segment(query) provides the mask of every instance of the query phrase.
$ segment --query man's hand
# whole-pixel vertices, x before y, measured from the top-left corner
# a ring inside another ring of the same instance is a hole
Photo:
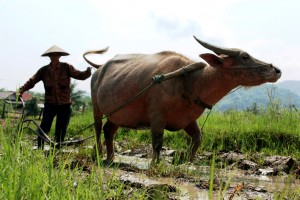
[[[92,67],[87,67],[87,70],[90,72],[92,72]]]
[[[15,95],[17,96],[15,97],[22,97],[22,94],[19,88],[14,94]]]

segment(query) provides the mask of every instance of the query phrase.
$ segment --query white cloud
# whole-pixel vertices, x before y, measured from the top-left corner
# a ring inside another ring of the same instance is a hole
[[[289,0],[285,1],[231,0],[213,0],[209,1],[195,0],[178,1],[174,0],[111,0],[107,1],[99,0],[54,0],[50,2],[42,2],[35,0],[29,0],[25,3],[17,0],[10,0],[1,5],[2,16],[0,20],[2,27],[0,34],[0,42],[2,46],[0,50],[0,66],[1,70],[0,79],[0,88],[10,88],[14,89],[17,84],[22,84],[35,73],[38,68],[48,63],[48,60],[40,58],[40,54],[55,43],[70,52],[72,56],[66,57],[63,61],[69,62],[83,71],[87,65],[82,58],[82,53],[87,50],[103,48],[110,45],[109,51],[104,55],[89,57],[97,63],[103,63],[115,55],[121,53],[153,53],[164,50],[173,50],[199,61],[198,54],[208,52],[193,40],[193,35],[220,46],[241,48],[247,51],[259,59],[276,64],[283,69],[283,79],[295,79],[298,71],[297,67],[299,62],[298,55],[300,44],[299,39],[300,28],[299,13],[296,9],[300,6],[300,1]],[[85,81],[78,81],[78,87],[89,91],[89,80]],[[44,90],[40,86],[38,90]]]

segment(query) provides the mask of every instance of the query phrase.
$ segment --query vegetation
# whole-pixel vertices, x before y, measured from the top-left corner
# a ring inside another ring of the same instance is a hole
[[[30,116],[34,116],[38,115],[40,111],[37,105],[38,102],[36,97],[33,97],[31,100],[27,101],[25,105],[25,109],[27,110],[27,115]]]
[[[19,130],[13,118],[6,118],[0,122],[0,199],[131,199],[148,199],[149,195],[143,187],[131,192],[126,186],[116,175],[117,167],[113,167],[109,171],[101,165],[102,159],[100,155],[96,155],[96,160],[92,159],[93,149],[80,148],[78,154],[62,154],[54,149],[47,153],[37,150],[32,150],[32,136],[37,137],[24,129]],[[213,198],[212,180],[217,167],[215,161],[219,151],[240,151],[251,159],[255,154],[291,156],[296,159],[300,159],[300,122],[300,112],[292,107],[283,106],[270,90],[268,94],[269,104],[264,107],[255,103],[251,104],[243,111],[235,109],[229,109],[224,112],[214,108],[210,114],[207,110],[198,121],[203,133],[201,146],[198,151],[198,155],[207,152],[213,152],[213,159],[206,164],[211,166],[209,188],[209,197]],[[130,130],[120,128],[116,136],[116,141],[126,149],[139,150],[146,146],[151,146],[151,135],[149,130]],[[92,111],[88,106],[84,114],[74,114],[71,119],[67,136],[73,138],[79,137],[84,138],[94,135]],[[164,146],[183,152],[186,157],[190,142],[190,138],[182,131],[173,132],[165,131],[164,138]],[[152,176],[184,177],[188,175],[195,176],[192,172],[177,165],[171,167],[163,162],[146,173]],[[274,199],[284,199],[284,195],[289,196],[293,195],[300,196],[300,190],[294,190],[290,195],[288,190],[274,195]],[[220,191],[222,197],[230,183],[226,183]],[[178,162],[182,159],[182,155],[174,155],[174,163]],[[90,145],[94,145],[94,138],[85,142]],[[204,165],[196,160],[194,165]],[[50,132],[50,137],[53,137],[53,132]],[[85,100],[90,103],[90,98]],[[79,157],[82,162],[78,162]]]
[[[224,97],[215,107],[216,110],[224,111],[232,109],[237,110],[244,110],[248,109],[250,105],[256,104],[257,108],[263,109],[267,107],[271,103],[270,98],[273,102],[275,100],[283,107],[291,107],[289,106],[294,105],[300,109],[300,96],[288,89],[280,87],[276,85],[272,84],[265,84],[258,87],[242,88],[235,90],[231,93]]]
[[[77,83],[74,81],[71,85],[71,91],[72,107],[74,111],[85,111],[87,106],[90,105],[91,100],[90,97],[85,96],[86,92],[82,90],[78,90],[76,89]]]
[[[234,150],[249,154],[256,152],[263,152],[268,154],[289,155],[300,159],[300,146],[298,145],[300,142],[300,113],[292,110],[286,110],[276,111],[270,109],[263,113],[257,114],[247,111],[238,111],[232,110],[225,113],[212,111],[208,118],[204,128],[203,126],[207,113],[202,116],[199,120],[199,126],[203,128],[202,145],[198,152],[209,151],[213,151]],[[164,145],[176,149],[183,150],[187,149],[190,140],[189,136],[182,131],[174,132],[165,131],[164,138]],[[126,131],[120,130],[116,138],[118,140],[136,141],[135,144],[147,143],[151,144],[151,136],[149,131]]]
[[[43,198],[54,199],[123,199],[127,187],[114,176],[114,172],[107,173],[101,166],[101,156],[95,163],[91,158],[92,150],[82,150],[76,155],[71,154],[61,155],[53,151],[46,155],[39,150],[33,151],[30,143],[24,143],[22,138],[25,138],[27,133],[22,130],[20,132],[11,124],[11,128],[6,129],[0,128],[0,183],[0,199],[39,199]],[[225,150],[239,150],[249,155],[255,152],[260,152],[272,155],[272,154],[287,155],[299,158],[300,127],[299,122],[300,114],[293,110],[274,110],[270,107],[265,112],[255,113],[248,111],[230,111],[226,113],[212,111],[203,129],[203,143],[198,153],[206,151],[215,152]],[[151,145],[151,137],[149,131],[145,130],[133,131],[135,130],[120,129],[116,137],[117,141],[122,142],[126,141],[128,149],[137,149],[144,144]],[[170,132],[166,131],[164,137],[164,145],[179,150],[185,151],[188,147],[189,137],[181,131],[175,132]],[[72,117],[68,137],[75,137],[78,131],[88,126],[93,123],[92,112],[90,111],[83,115],[76,115]],[[81,157],[85,158],[85,162],[91,162],[91,169],[87,170],[77,163],[73,166],[68,163],[76,157]],[[143,199],[147,196],[145,190],[141,189],[131,194],[130,199]],[[163,165],[154,170],[157,173],[170,173],[169,169]],[[85,137],[93,133],[92,127],[80,133],[80,137]],[[203,126],[205,115],[199,121],[200,126]],[[10,119],[6,119],[8,124],[10,124]],[[176,170],[176,173],[186,173]],[[92,146],[94,141],[90,141]],[[16,137],[13,141],[12,136]],[[64,158],[58,159],[61,156]]]
[[[283,110],[279,111],[273,110],[269,110],[264,113],[258,114],[245,111],[241,112],[235,111],[224,113],[219,112],[214,114],[210,117],[204,130],[202,149],[207,151],[216,150],[239,150],[245,153],[262,152],[273,154],[286,155],[293,155],[299,158],[300,154],[299,155],[300,146],[299,148],[300,136],[300,123],[299,125],[300,116],[297,112],[289,110]]]
[[[268,154],[287,155],[292,156],[296,158],[300,158],[300,129],[300,113],[292,109],[283,109],[277,110],[276,106],[257,111],[257,107],[252,110],[242,111],[230,110],[226,112],[213,111],[208,117],[206,123],[204,124],[208,111],[198,121],[199,125],[202,129],[203,134],[202,139],[202,144],[198,152],[228,151],[240,151],[244,153],[249,154],[260,152]],[[151,144],[151,137],[150,130],[137,130],[119,129],[116,137],[116,141],[127,141],[129,148],[138,149],[140,144]],[[190,140],[189,136],[182,131],[173,132],[165,131],[164,138],[164,145],[176,150],[187,150]],[[79,130],[93,123],[92,110],[84,115],[78,115],[73,117],[70,123],[69,131],[70,135],[76,135]],[[86,132],[80,134],[87,134],[94,130],[92,126]]]
[[[112,174],[103,170],[96,162],[89,171],[78,165],[73,166],[68,164],[69,159],[70,160],[75,158],[70,155],[65,155],[64,158],[58,159],[55,151],[51,151],[46,157],[40,150],[32,151],[31,146],[20,145],[21,141],[19,140],[14,143],[11,142],[2,130],[0,134],[1,149],[0,158],[0,199],[122,199],[127,198],[120,192],[124,190],[124,185],[117,180],[115,178]],[[132,199],[141,199],[138,197],[142,196],[143,192],[138,190],[133,195]]]

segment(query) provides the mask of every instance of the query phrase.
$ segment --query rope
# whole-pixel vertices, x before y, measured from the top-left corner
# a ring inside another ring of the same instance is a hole
[[[89,128],[99,121],[104,119],[111,115],[120,110],[133,101],[142,94],[148,90],[154,85],[160,83],[163,79],[163,77],[159,78],[161,79],[155,79],[154,77],[152,83],[143,89],[135,95],[129,99],[121,105],[117,107],[113,110],[107,115],[98,120],[84,128],[75,133],[74,135],[79,135],[77,134],[81,133]],[[34,132],[38,135],[45,141],[50,144],[58,145],[56,143],[50,139],[47,135],[41,128],[37,123],[35,120],[27,119],[29,120],[22,120],[22,126],[24,122],[29,122],[28,124],[28,126],[30,122],[33,122],[35,126],[40,130],[38,131],[36,131],[27,126],[28,127],[24,127],[27,128]],[[88,137],[80,140],[75,140],[62,142],[59,144],[63,145],[67,145],[75,143],[79,143],[84,141],[93,137],[93,135],[92,135]],[[24,119],[23,114],[22,112],[22,119]]]
[[[45,141],[52,146],[69,146],[75,144],[81,144],[86,140],[91,139],[89,138],[95,137],[92,135],[86,138],[82,139],[73,140],[61,142],[58,143],[51,140],[47,134],[43,131],[36,121],[31,119],[26,119],[28,120],[24,120],[23,123],[26,122],[28,122],[27,127],[23,127],[32,131],[38,135],[41,138]],[[29,128],[29,124],[32,122],[38,129],[39,130],[35,130],[30,127]]]
[[[73,135],[79,135],[77,134],[81,133],[89,128],[99,121],[104,119],[120,110],[133,101],[156,84],[158,84],[162,83],[162,82],[175,77],[183,74],[178,74],[180,73],[187,74],[196,70],[201,69],[193,64],[189,64],[191,65],[186,66],[181,69],[179,69],[183,71],[176,70],[175,73],[173,72],[166,74],[155,75],[152,79],[152,82],[146,87],[132,97],[130,98],[122,104],[117,107],[110,112],[110,113],[98,120],[93,123],[82,129]],[[53,142],[34,120],[24,120],[24,117],[22,113],[22,126],[24,122],[32,122],[38,127],[39,131],[35,131],[29,127],[25,127],[33,131],[41,137],[42,139],[51,144],[58,145],[58,143]],[[93,135],[86,138],[80,140],[66,141],[59,144],[61,145],[67,145],[82,142],[93,137]],[[212,106],[209,111],[201,128],[202,131],[212,110]],[[240,87],[229,93],[229,94],[234,92],[240,88]],[[204,66],[200,67],[203,68]]]
[[[154,80],[152,83],[143,89],[135,95],[126,101],[124,103],[117,107],[113,110],[107,115],[105,116],[107,117],[111,115],[120,110],[133,101],[138,97],[149,89],[154,85],[158,83],[161,83]]]
[[[210,115],[213,108],[212,106],[209,110],[209,111],[207,115],[201,128],[201,131],[203,131],[205,125],[209,116]],[[241,88],[243,86],[238,86],[238,87],[228,93],[226,96],[235,92]]]
[[[99,119],[90,125],[74,134],[75,135],[79,134],[80,133],[92,126],[96,123],[112,115],[123,108],[127,105],[133,101],[156,84],[158,84],[162,83],[162,82],[173,78],[183,74],[187,75],[188,74],[193,72],[194,71],[202,68],[206,66],[198,63],[192,63],[182,68],[172,72],[165,74],[156,75],[152,77],[152,82],[146,87],[132,97],[130,98],[122,104],[117,107],[110,112],[105,116],[104,116],[100,119]]]
[[[204,127],[209,116],[212,110],[213,109],[209,109],[209,111],[205,119],[203,125],[202,123],[201,131],[203,131]]]
[[[272,66],[273,68],[273,65],[271,64],[266,63],[268,64],[262,64],[249,67],[234,68],[230,68],[222,67],[221,68],[225,70],[233,71],[247,69],[253,69],[266,66]]]
[[[135,95],[122,104],[117,107],[108,114],[104,116],[100,119],[99,119],[93,123],[89,125],[83,129],[74,134],[75,135],[77,135],[82,132],[89,128],[98,122],[106,118],[111,115],[112,115],[116,112],[120,110],[133,101],[138,97],[148,90],[149,89],[154,85],[160,82],[154,80],[152,83],[143,89]]]
[[[162,82],[174,77],[172,75],[180,72],[178,69],[177,71],[166,74],[162,74],[153,76],[152,81],[152,83],[142,90],[135,95],[119,106],[117,107],[113,110],[107,115],[96,121],[94,123],[87,127],[88,128],[93,125],[97,122],[106,118],[111,115],[120,110],[133,101],[142,94],[152,87],[153,85],[162,83]],[[187,74],[194,71],[195,70],[199,69],[198,67],[196,68],[195,69],[194,64],[191,64],[179,69],[182,70],[183,74]],[[203,108],[207,108],[210,110],[207,116],[206,117],[204,122],[201,128],[202,131],[204,127],[209,116],[211,112],[213,107],[211,106],[206,106]],[[230,94],[236,91],[242,87],[240,86],[238,87],[229,93]],[[79,134],[81,132],[80,130]]]

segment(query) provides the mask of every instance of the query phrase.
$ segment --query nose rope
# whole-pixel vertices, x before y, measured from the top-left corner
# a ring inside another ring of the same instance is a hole
[[[269,66],[275,69],[275,67],[271,64],[273,63],[269,63],[267,64],[262,64],[254,66],[248,67],[236,68],[230,69],[232,68],[220,67],[223,69],[233,71],[238,70],[249,69],[253,69],[266,66]]]

